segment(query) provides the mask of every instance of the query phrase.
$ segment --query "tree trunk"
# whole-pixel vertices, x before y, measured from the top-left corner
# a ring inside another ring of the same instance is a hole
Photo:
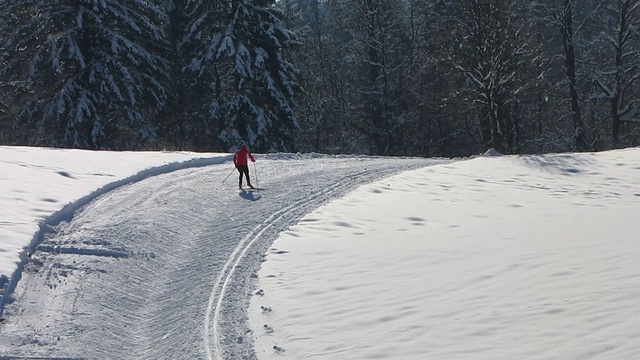
[[[565,0],[564,3],[562,29],[563,40],[565,53],[565,69],[567,78],[569,85],[569,92],[571,108],[571,117],[573,121],[574,133],[573,138],[575,148],[579,151],[583,151],[587,148],[584,134],[583,123],[581,117],[576,77],[576,62],[574,44],[573,18],[572,5],[572,0]]]

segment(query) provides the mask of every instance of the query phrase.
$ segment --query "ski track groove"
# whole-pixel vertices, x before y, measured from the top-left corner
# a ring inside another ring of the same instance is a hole
[[[11,305],[12,329],[10,341],[2,341],[3,334],[0,328],[0,356],[41,356],[45,358],[156,359],[164,356],[179,359],[204,358],[208,360],[257,359],[249,334],[251,330],[243,318],[254,281],[253,277],[267,248],[280,232],[293,225],[307,213],[363,185],[397,173],[444,162],[417,158],[394,159],[367,157],[323,158],[295,157],[290,161],[265,162],[262,175],[271,178],[272,192],[244,200],[267,200],[248,207],[237,201],[237,194],[211,190],[227,172],[222,166],[163,175],[121,188],[93,200],[45,238],[25,273],[26,280],[19,284],[18,301]],[[251,220],[251,211],[261,211],[255,222]]]
[[[219,333],[220,312],[223,304],[224,296],[227,286],[234,274],[235,270],[247,252],[251,247],[262,235],[266,230],[290,213],[308,204],[312,201],[316,202],[329,199],[329,195],[343,188],[347,184],[352,184],[356,182],[355,180],[341,181],[310,195],[305,198],[274,213],[262,223],[253,228],[241,241],[236,247],[227,261],[217,279],[211,293],[208,306],[205,317],[205,331],[204,338],[206,343],[205,348],[207,355],[207,360],[224,360],[222,348]],[[372,171],[364,171],[356,175],[368,174]],[[210,318],[213,312],[213,319]]]

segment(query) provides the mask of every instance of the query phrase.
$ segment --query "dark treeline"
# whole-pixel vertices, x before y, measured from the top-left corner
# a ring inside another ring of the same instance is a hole
[[[170,149],[205,151],[226,151],[245,141],[255,151],[313,151],[325,153],[364,153],[384,155],[464,156],[494,148],[503,153],[528,153],[599,150],[639,145],[640,131],[640,0],[447,0],[163,0],[141,1],[105,0],[0,0],[0,144],[113,149]]]

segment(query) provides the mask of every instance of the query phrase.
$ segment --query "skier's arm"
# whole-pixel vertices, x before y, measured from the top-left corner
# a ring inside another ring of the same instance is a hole
[[[255,160],[251,153],[248,153],[249,157],[252,162],[255,162]]]

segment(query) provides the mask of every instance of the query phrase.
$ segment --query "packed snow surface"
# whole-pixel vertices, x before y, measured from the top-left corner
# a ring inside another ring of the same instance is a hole
[[[640,359],[640,220],[640,150],[631,149],[600,153],[481,158],[411,171],[360,187],[356,191],[303,217],[297,225],[282,233],[273,244],[259,273],[259,293],[251,299],[251,325],[257,336],[256,349],[260,359],[574,359]]]
[[[0,147],[0,209],[0,271],[3,300],[0,321],[0,359],[493,359],[640,359],[639,281],[640,277],[637,210],[640,197],[640,148],[596,153],[482,157],[460,161],[429,159],[280,154],[260,155],[250,167],[253,183],[263,189],[241,192],[228,154],[164,153],[120,153]]]
[[[9,286],[5,283],[2,321],[0,325],[0,358],[165,359],[221,359],[254,357],[252,334],[248,326],[246,311],[263,253],[280,232],[295,224],[300,217],[321,205],[342,196],[360,185],[401,171],[444,162],[440,160],[283,154],[257,155],[252,167],[253,183],[264,189],[255,191],[238,191],[238,178],[228,156],[187,154],[184,158],[168,153],[169,165],[158,159],[139,164],[134,153],[113,153],[114,160],[105,160],[103,152],[80,152],[78,161],[70,160],[68,151],[15,148],[5,150],[4,165],[30,169],[40,169],[42,173],[23,178],[4,171],[8,207],[27,209],[46,208],[40,218],[18,217],[22,224],[31,224],[36,233],[10,234],[1,241],[3,248],[23,243],[23,257],[10,252],[2,256],[16,264]],[[83,181],[78,174],[113,174],[111,183]],[[72,192],[84,187],[86,196],[80,198]],[[106,169],[95,169],[95,163],[101,163]],[[58,207],[45,208],[49,203],[57,203]],[[56,190],[56,179],[64,183]],[[30,156],[18,160],[26,151]],[[77,179],[68,185],[66,179]],[[31,183],[25,191],[25,180]]]
[[[16,270],[21,262],[20,255],[25,255],[37,244],[41,225],[55,223],[71,216],[76,209],[100,195],[125,184],[141,180],[147,177],[184,168],[210,165],[228,160],[228,154],[203,154],[184,152],[114,152],[24,147],[0,146],[0,230],[0,289],[7,286],[10,278],[16,275]]]

